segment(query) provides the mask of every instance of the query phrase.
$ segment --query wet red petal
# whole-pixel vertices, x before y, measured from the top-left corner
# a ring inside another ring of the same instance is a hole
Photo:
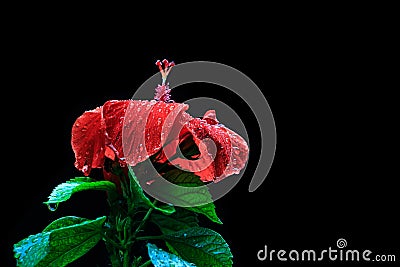
[[[185,112],[189,107],[185,104],[159,102],[155,101],[125,100],[120,101],[115,100],[106,102],[104,106],[86,112],[76,120],[73,126],[71,143],[76,157],[75,166],[87,176],[93,168],[103,168],[105,156],[113,160],[125,158],[126,163],[133,166],[145,160],[161,150],[164,144],[168,144],[160,155],[165,161],[167,153],[169,157],[174,154],[179,143],[190,136],[199,148],[201,155],[197,160],[176,159],[171,162],[179,165],[183,168],[193,172],[200,176],[203,181],[218,181],[230,175],[239,173],[244,167],[248,158],[248,146],[244,139],[231,130],[219,124],[214,111],[210,110],[204,115],[203,119],[193,118]],[[105,172],[105,178],[112,180],[116,178]],[[208,145],[207,141],[212,141],[215,145],[215,149]]]
[[[193,172],[200,177],[202,181],[206,182],[213,181],[217,182],[228,176],[239,173],[241,169],[243,169],[248,158],[248,145],[244,139],[231,130],[219,124],[215,115],[215,111],[211,110],[206,113],[203,119],[193,119],[188,123],[185,126],[180,135],[182,139],[189,132],[194,136],[194,141],[199,147],[201,154],[200,159],[191,161],[189,160],[179,159],[172,161],[175,164],[180,165],[182,168]],[[205,139],[210,138],[216,147],[216,153],[212,151],[212,145],[209,143],[202,144],[201,141],[207,140]]]
[[[127,162],[132,166],[143,161],[160,150],[162,146],[162,136],[167,136],[175,122],[178,116],[183,110],[187,109],[186,105],[177,103],[168,103],[152,101],[138,101],[128,100],[118,101],[114,100],[105,103],[103,107],[103,116],[106,127],[106,146],[108,145],[115,148],[118,158],[122,158],[127,157]],[[122,142],[124,139],[124,145]]]
[[[232,148],[232,152],[230,156],[230,161],[225,170],[223,174],[216,178],[216,182],[224,178],[233,174],[239,174],[240,170],[244,168],[249,156],[249,150],[247,142],[239,135],[230,129],[225,127],[224,127],[229,137],[231,144]],[[204,114],[203,119],[206,120],[210,124],[214,125],[219,123],[216,117],[215,110],[209,110]]]
[[[101,118],[102,108],[100,107],[93,110],[87,111],[76,120],[72,128],[72,135],[71,142],[72,148],[75,154],[75,166],[78,170],[83,171],[84,175],[88,176],[92,168],[99,168],[103,167],[104,159],[104,137],[105,129],[104,124]]]
[[[213,125],[217,124],[219,123],[216,117],[216,113],[215,110],[209,110],[204,114],[203,119],[204,120],[206,120],[208,124]]]
[[[192,132],[197,139],[201,140],[205,138],[209,138],[213,141],[216,146],[217,152],[213,161],[208,167],[203,170],[195,173],[200,176],[203,181],[211,181],[223,174],[228,165],[230,161],[231,151],[231,145],[229,137],[224,127],[220,127],[216,125],[211,125],[207,123],[206,120],[195,119],[187,126]],[[206,151],[201,149],[201,152]],[[202,122],[206,122],[206,123],[202,124]]]
[[[233,174],[239,174],[240,170],[244,168],[249,156],[249,150],[247,142],[239,135],[230,129],[226,127],[224,127],[229,137],[232,149],[231,152],[229,164],[227,164],[225,169],[223,173],[216,177],[216,182],[224,178]],[[203,119],[207,120],[209,123],[213,124],[218,123],[216,116],[215,110],[208,110],[204,115]]]
[[[124,123],[123,135],[124,139],[124,150],[126,161],[129,165],[133,166],[145,160],[159,151],[169,136],[172,135],[173,130],[180,125],[183,125],[183,112],[189,107],[185,104],[175,103],[169,103],[153,101],[132,101],[128,107]]]
[[[106,129],[105,144],[107,148],[108,155],[105,155],[112,159],[119,159],[124,158],[122,146],[122,129],[126,112],[128,107],[133,100],[111,100],[106,102],[103,106],[103,112],[102,114]],[[113,153],[115,157],[111,157]]]
[[[173,129],[185,122],[182,115],[188,106],[184,104],[159,102],[155,101],[113,100],[107,102],[101,107],[94,110],[88,111],[78,118],[72,128],[72,137],[71,144],[75,153],[76,161],[75,165],[79,170],[83,171],[85,175],[89,174],[92,168],[102,168],[105,156],[113,160],[120,159],[126,157],[126,162],[133,166],[159,151]]]
[[[230,159],[229,166],[228,164],[223,174],[216,178],[216,181],[218,181],[233,174],[239,174],[240,170],[244,168],[249,156],[249,150],[247,142],[239,135],[237,134],[233,131],[227,128],[225,128],[230,139],[232,147],[232,153]]]

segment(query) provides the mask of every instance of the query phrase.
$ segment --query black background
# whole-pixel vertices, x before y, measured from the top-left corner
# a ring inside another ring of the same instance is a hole
[[[204,224],[220,233],[230,245],[234,258],[234,266],[266,266],[268,262],[257,262],[256,252],[266,245],[271,249],[309,249],[320,250],[336,246],[336,239],[346,238],[349,249],[369,249],[375,253],[399,255],[398,234],[398,193],[397,178],[398,152],[394,145],[395,127],[398,122],[398,98],[393,97],[398,88],[397,74],[391,66],[399,64],[395,56],[393,33],[377,26],[373,20],[369,23],[354,22],[339,24],[335,21],[321,25],[318,21],[286,24],[282,21],[266,24],[262,20],[242,29],[226,21],[212,27],[200,26],[189,31],[180,28],[172,21],[166,30],[157,26],[146,34],[140,33],[141,23],[122,31],[118,26],[97,25],[95,21],[77,25],[48,20],[41,23],[25,24],[8,40],[10,47],[5,53],[8,59],[5,74],[8,82],[4,84],[2,114],[3,150],[2,207],[3,237],[1,243],[1,266],[15,266],[11,245],[31,234],[40,232],[51,221],[62,216],[71,215],[93,218],[106,214],[107,209],[104,195],[100,192],[88,192],[76,194],[55,212],[51,212],[42,204],[55,186],[72,177],[81,175],[74,167],[74,157],[70,144],[70,132],[74,120],[86,110],[92,109],[111,99],[129,99],[140,85],[157,71],[154,61],[165,58],[180,63],[199,60],[219,62],[238,69],[254,81],[263,92],[273,113],[276,125],[277,139],[275,159],[266,180],[259,189],[250,194],[247,189],[258,160],[260,137],[255,118],[246,106],[224,89],[204,84],[191,90],[190,86],[174,91],[171,97],[177,101],[193,96],[213,97],[227,103],[243,117],[250,137],[250,159],[244,176],[235,188],[215,203],[224,225]],[[100,245],[70,266],[103,266],[107,256]],[[276,260],[273,265],[284,265]]]

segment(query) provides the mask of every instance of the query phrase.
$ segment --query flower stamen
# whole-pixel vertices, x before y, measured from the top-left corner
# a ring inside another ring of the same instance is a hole
[[[159,60],[157,60],[155,64],[157,65],[159,69],[162,76],[162,85],[165,85],[167,77],[170,72],[172,68],[175,64],[172,60],[172,62],[170,62],[166,59],[165,58],[162,62]],[[164,66],[164,67],[162,66],[163,64]]]
[[[157,60],[155,64],[157,65],[160,71],[162,78],[162,84],[157,86],[155,94],[154,99],[158,101],[169,102],[171,102],[170,98],[170,94],[169,83],[166,83],[167,77],[169,74],[172,68],[175,64],[174,61],[170,62],[166,59],[165,59],[161,61]]]

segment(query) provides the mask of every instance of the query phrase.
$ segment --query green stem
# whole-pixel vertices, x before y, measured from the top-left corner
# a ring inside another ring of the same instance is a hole
[[[119,249],[123,249],[123,247],[119,244],[110,238],[103,234],[102,235],[102,236],[106,242],[110,243],[110,244]]]
[[[152,240],[157,239],[161,239],[164,237],[161,235],[159,236],[146,236],[136,237],[136,240],[149,240],[154,239]]]
[[[130,260],[129,249],[126,249],[123,256],[123,267],[130,267]]]
[[[149,260],[147,261],[138,267],[144,267],[148,266],[152,263],[151,260]]]
[[[136,230],[135,231],[133,235],[134,239],[136,236],[143,227],[145,223],[146,223],[149,218],[151,214],[151,212],[155,209],[152,207],[150,207],[143,219],[140,223]],[[153,206],[155,206],[157,204],[157,200],[154,200],[153,202]]]
[[[123,240],[124,246],[125,244],[128,240],[128,231],[130,227],[130,222],[128,217],[127,217],[124,225],[123,232]]]

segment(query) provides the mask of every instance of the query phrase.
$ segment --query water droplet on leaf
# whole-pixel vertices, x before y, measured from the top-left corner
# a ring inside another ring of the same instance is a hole
[[[47,206],[50,211],[56,211],[58,207],[58,203],[48,203]]]

